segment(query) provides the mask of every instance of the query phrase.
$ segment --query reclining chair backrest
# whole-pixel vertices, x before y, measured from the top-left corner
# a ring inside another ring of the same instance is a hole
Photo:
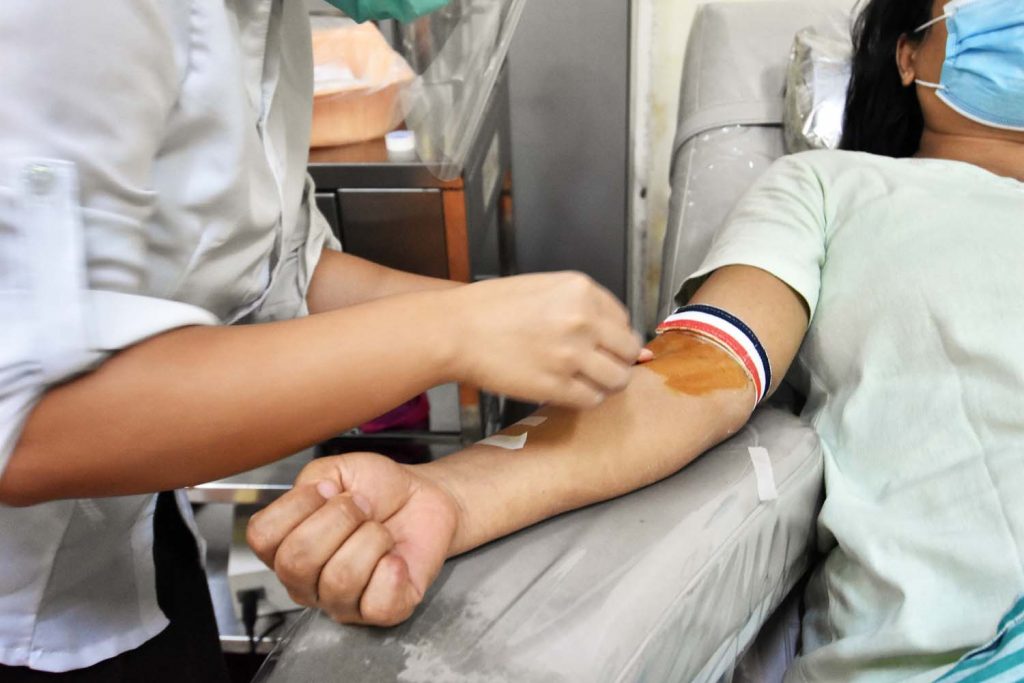
[[[659,311],[659,320],[668,314],[683,280],[698,268],[707,253],[716,230],[745,191],[772,162],[784,153],[782,126],[786,68],[795,33],[808,26],[848,28],[853,0],[779,0],[752,2],[712,2],[699,7],[687,47],[671,176],[672,196],[664,246]]]

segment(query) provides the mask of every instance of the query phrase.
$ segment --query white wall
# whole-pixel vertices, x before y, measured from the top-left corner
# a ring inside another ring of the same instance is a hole
[[[631,199],[630,222],[631,245],[629,254],[632,286],[628,288],[629,304],[639,328],[649,328],[654,322],[661,271],[661,247],[667,224],[669,200],[669,173],[678,107],[679,88],[687,40],[692,22],[698,6],[708,0],[633,0],[632,83]],[[720,1],[758,1],[754,0],[715,0]],[[642,282],[636,275],[642,273]]]

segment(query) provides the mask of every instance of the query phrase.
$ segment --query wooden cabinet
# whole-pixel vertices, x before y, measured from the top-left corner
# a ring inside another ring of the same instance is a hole
[[[427,164],[389,160],[383,140],[311,151],[309,169],[316,185],[317,203],[343,244],[345,251],[389,266],[413,272],[467,282],[516,273],[515,238],[511,197],[511,146],[509,126],[507,74],[503,73],[490,97],[485,114],[477,131],[466,131],[473,138],[462,175],[451,182],[438,179]]]

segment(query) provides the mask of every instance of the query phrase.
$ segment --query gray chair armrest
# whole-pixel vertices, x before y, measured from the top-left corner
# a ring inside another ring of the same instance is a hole
[[[798,418],[776,407],[761,408],[745,429],[670,478],[632,494],[552,519],[450,561],[415,615],[405,624],[389,629],[342,626],[311,610],[275,651],[256,680],[265,683],[292,681],[531,681],[716,680],[731,664],[806,570],[822,488],[821,448],[816,434]],[[779,498],[762,503],[748,447],[761,446],[769,451]]]
[[[710,2],[700,5],[690,35],[682,80],[671,176],[672,196],[664,246],[658,318],[666,317],[684,280],[699,268],[708,252],[716,231],[740,198],[772,162],[784,153],[782,129],[787,60],[795,34],[807,26],[834,28],[848,23],[853,0],[774,0],[770,2]]]

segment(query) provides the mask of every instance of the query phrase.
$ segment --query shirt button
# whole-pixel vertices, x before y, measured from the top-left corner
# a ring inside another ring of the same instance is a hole
[[[28,167],[25,172],[25,176],[29,187],[32,192],[37,195],[44,195],[49,194],[53,187],[55,180],[55,176],[51,167],[44,164],[35,164]]]

